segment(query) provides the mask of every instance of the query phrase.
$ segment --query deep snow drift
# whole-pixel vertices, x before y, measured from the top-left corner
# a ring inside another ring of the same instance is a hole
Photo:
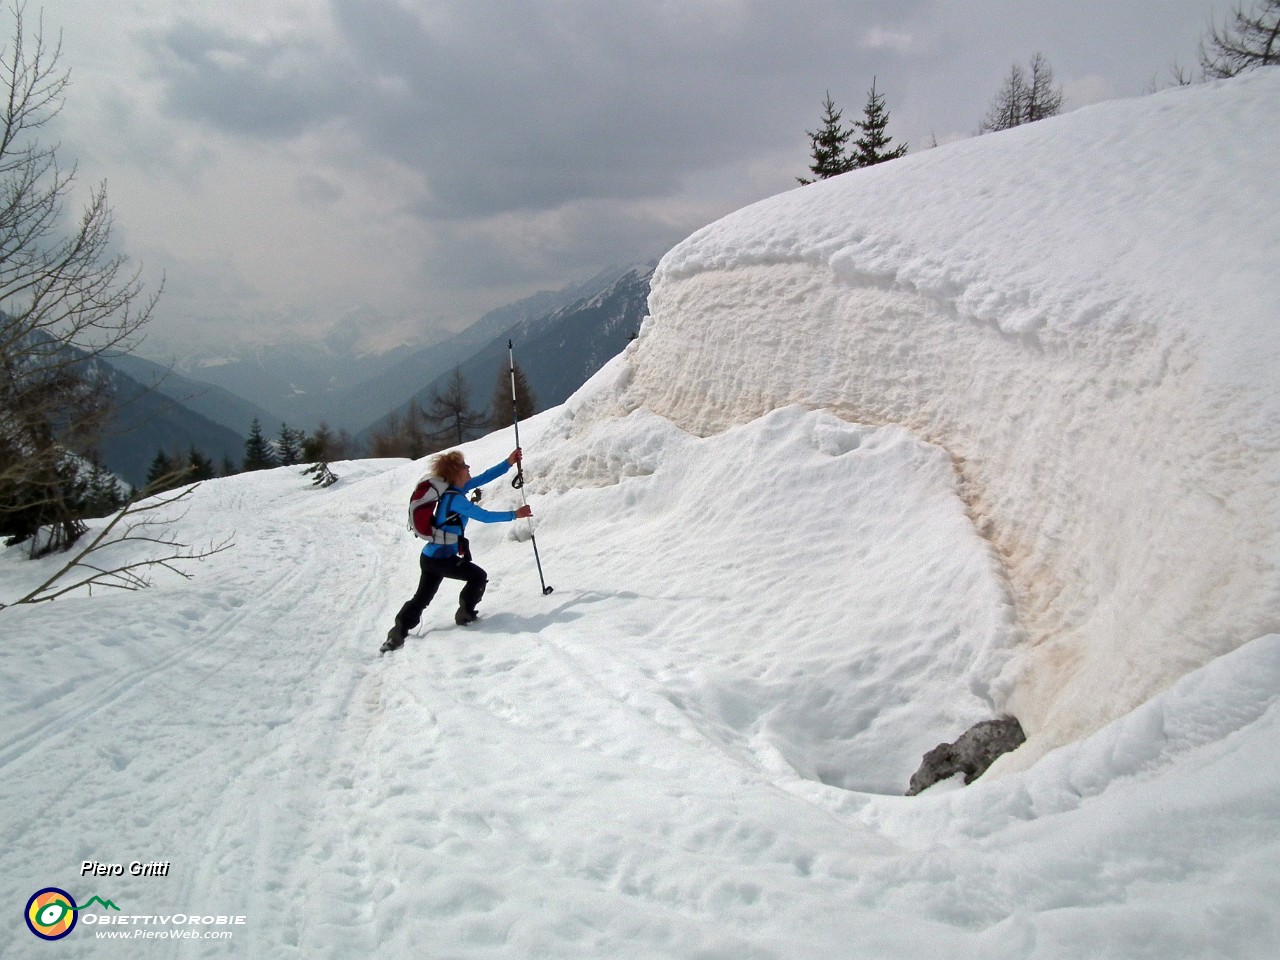
[[[1275,73],[1103,107],[797,191],[710,228],[668,256],[643,335],[563,406],[522,424],[539,544],[553,595],[542,597],[524,523],[471,529],[491,582],[478,626],[454,628],[447,586],[402,650],[380,659],[376,647],[416,579],[416,543],[403,528],[405,500],[423,465],[392,460],[334,464],[341,481],[318,491],[292,467],[203,484],[175,528],[195,545],[235,536],[235,547],[140,594],[97,594],[0,612],[0,901],[11,906],[0,940],[3,957],[860,958],[1271,958],[1280,939],[1280,635],[1264,633],[1275,548],[1275,333],[1260,321],[1275,302]],[[923,752],[1012,703],[1037,725],[1038,747],[1097,731],[965,788],[951,780],[910,799],[901,795]],[[85,908],[67,939],[44,944],[25,928],[22,906],[43,887],[65,889]],[[0,551],[0,603],[20,594],[58,560],[31,561]],[[1034,172],[1070,151],[1094,157],[1115,189]],[[1219,166],[1222,198],[1253,217],[1233,234],[1208,208],[1201,164]],[[1035,173],[1048,191],[1017,231],[1010,195]],[[511,449],[507,432],[467,445],[469,463],[487,467]],[[1116,196],[1150,229],[1146,234],[1107,212]],[[82,876],[84,861],[122,865],[124,876]],[[507,509],[520,495],[499,482],[484,503]],[[133,861],[168,863],[165,876],[128,876]],[[1165,214],[1137,195],[1162,179]]]
[[[1000,704],[1019,716],[1031,740],[1008,761],[1022,765],[1117,718],[1195,667],[1280,625],[1280,75],[1269,69],[1235,81],[1091,107],[1053,120],[919,154],[763,201],[704,229],[667,254],[654,278],[650,324],[630,359],[631,384],[581,416],[584,423],[641,406],[703,436],[789,403],[830,410],[853,422],[902,425],[952,456],[973,523],[999,552],[1024,636],[1004,678]],[[836,490],[823,505],[843,505]]]

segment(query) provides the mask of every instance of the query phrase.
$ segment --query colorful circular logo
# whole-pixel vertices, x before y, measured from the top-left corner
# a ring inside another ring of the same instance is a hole
[[[45,940],[58,940],[68,935],[75,927],[78,915],[76,902],[70,894],[58,888],[45,888],[32,895],[28,902],[24,916],[28,927],[33,934]]]

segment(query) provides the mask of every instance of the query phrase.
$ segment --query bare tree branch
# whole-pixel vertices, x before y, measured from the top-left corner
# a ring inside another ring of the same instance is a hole
[[[160,295],[144,296],[139,273],[111,250],[112,217],[104,186],[95,188],[79,217],[68,221],[66,203],[76,172],[58,165],[56,145],[41,142],[40,135],[61,110],[70,75],[60,67],[61,41],[46,40],[42,20],[29,24],[24,0],[12,0],[3,11],[13,25],[9,41],[0,51],[0,199],[0,534],[21,542],[48,526],[57,549],[69,547],[85,530],[74,495],[80,476],[73,452],[84,454],[97,445],[116,403],[99,357],[106,351],[127,351],[136,345]]]
[[[1205,77],[1209,79],[1230,78],[1260,66],[1280,64],[1280,0],[1260,0],[1252,13],[1246,13],[1242,4],[1238,4],[1233,11],[1228,23],[1219,28],[1216,24],[1211,25],[1210,33],[1200,44],[1200,60]]]
[[[232,537],[199,550],[178,541],[171,533],[174,524],[187,515],[185,508],[178,517],[151,517],[146,515],[188,500],[201,484],[194,484],[171,494],[151,495],[148,488],[117,513],[96,535],[56,572],[33,590],[10,605],[28,604],[50,601],[80,588],[96,586],[134,591],[151,586],[148,573],[155,568],[167,569],[187,579],[192,577],[178,564],[193,561],[201,561],[233,546]],[[101,553],[125,543],[142,543],[160,547],[169,552],[111,566],[100,562]]]
[[[1057,115],[1063,105],[1062,87],[1055,85],[1052,67],[1042,53],[1037,52],[1030,59],[1030,78],[1019,63],[1013,63],[1002,87],[993,100],[980,126],[981,133],[1004,130]]]

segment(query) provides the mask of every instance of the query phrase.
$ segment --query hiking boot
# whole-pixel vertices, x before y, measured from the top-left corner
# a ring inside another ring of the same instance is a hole
[[[404,641],[406,637],[406,633],[397,622],[387,633],[386,639],[380,649],[382,653],[398,649],[403,646]]]
[[[478,614],[474,611],[469,611],[460,606],[455,614],[455,623],[460,626],[466,626],[478,619]]]

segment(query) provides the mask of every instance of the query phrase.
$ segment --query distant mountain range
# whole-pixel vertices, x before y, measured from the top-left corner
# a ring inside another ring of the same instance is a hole
[[[367,435],[369,425],[380,422],[394,409],[404,409],[411,398],[430,391],[442,378],[450,375],[455,367],[464,366],[480,351],[500,340],[504,347],[508,331],[523,323],[535,322],[567,306],[597,294],[611,286],[634,268],[618,267],[601,273],[584,282],[553,292],[544,291],[490,312],[468,328],[441,342],[413,351],[376,375],[345,392],[338,401],[343,417],[330,420],[331,425],[364,428],[360,435]],[[489,377],[483,385],[475,384],[486,401],[493,384]]]
[[[229,425],[248,415],[247,425],[257,413],[242,400],[205,385],[188,382],[147,361],[124,355],[110,357],[93,355],[62,342],[42,330],[24,334],[40,344],[41,355],[79,368],[88,382],[105,387],[111,409],[95,446],[104,467],[133,487],[144,487],[151,463],[159,452],[185,458],[193,448],[219,465],[226,458],[238,466],[244,454],[244,435]],[[88,458],[94,450],[74,448],[73,453]]]
[[[334,429],[359,430],[388,413],[519,322],[541,317],[608,287],[629,269],[621,266],[558,291],[543,291],[488,313],[466,329],[439,341],[399,346],[380,352],[358,350],[353,343],[331,336],[321,340],[261,345],[228,345],[225,350],[181,353],[165,368],[188,381],[213,385],[246,400],[265,425],[275,430],[282,423],[312,431],[322,422]],[[205,399],[214,409],[211,417],[226,424],[223,404],[213,395]],[[235,425],[242,433],[248,430],[249,419]]]
[[[425,348],[400,348],[376,357],[338,357],[324,344],[259,349],[241,360],[188,359],[180,371],[131,354],[97,360],[121,406],[100,449],[106,466],[129,483],[140,487],[157,452],[184,454],[193,446],[217,465],[226,459],[239,466],[250,424],[256,417],[270,439],[283,423],[311,431],[323,420],[335,429],[348,429],[364,440],[394,412],[401,414],[413,399],[425,406],[457,368],[467,383],[473,408],[488,409],[498,380],[508,370],[507,341],[515,340],[517,359],[541,411],[561,403],[633,337],[647,312],[648,289],[655,264],[620,267],[556,292],[543,292],[493,311],[462,332]]]
[[[461,361],[442,352],[428,365],[425,359],[433,351],[425,351],[423,368],[435,371],[435,376],[360,433],[360,438],[367,439],[392,416],[402,416],[412,401],[428,408],[432,394],[442,391],[457,368],[467,385],[472,408],[488,410],[500,378],[509,375],[508,340],[515,341],[517,361],[535,397],[536,412],[561,404],[635,336],[646,313],[649,287],[656,262],[611,272],[596,279],[604,284],[568,304],[538,315],[525,315],[505,327],[493,322],[483,332],[488,336]]]
[[[365,439],[394,412],[402,413],[412,400],[426,405],[457,369],[462,372],[475,410],[488,410],[498,381],[508,373],[507,339],[516,340],[516,358],[535,397],[537,411],[557,406],[628,343],[648,311],[649,283],[655,264],[609,270],[556,292],[542,292],[493,311],[462,332],[429,347],[399,348],[379,356],[336,356],[330,344],[302,344],[287,348],[262,348],[242,360],[187,362],[188,374],[133,354],[86,359],[94,375],[107,380],[118,407],[98,447],[105,467],[131,485],[142,486],[157,451],[182,458],[193,448],[219,466],[225,459],[238,467],[244,456],[244,441],[255,416],[271,439],[283,424],[311,431],[322,419],[335,429],[358,430],[357,440]],[[313,385],[310,392],[296,385],[304,379]]]
[[[188,407],[185,402],[168,395],[167,390],[181,390],[175,379],[158,389],[150,375],[155,373],[129,363],[130,358],[117,357],[107,361],[90,361],[107,380],[117,403],[117,408],[105,431],[99,446],[104,465],[123,480],[136,487],[145,485],[148,470],[157,453],[163,451],[170,455],[186,456],[193,447],[219,467],[226,458],[238,467],[244,456],[244,443],[248,428],[238,431]],[[118,365],[122,359],[142,374],[141,380],[130,375]],[[227,409],[236,409],[245,402],[229,396],[224,402]],[[189,398],[201,403],[208,401],[208,394]]]
[[[184,376],[176,370],[132,354],[105,357],[106,361],[119,371],[144,386],[153,388],[162,395],[198,414],[233,431],[242,437],[248,436],[252,419],[258,418],[267,434],[274,434],[284,420],[278,415],[224,388]]]
[[[351,427],[363,422],[363,413],[353,417],[348,407],[354,398],[357,405],[363,401],[362,384],[381,382],[388,371],[416,350],[402,345],[383,353],[358,354],[333,347],[322,341],[232,347],[220,355],[204,353],[181,356],[174,361],[174,370],[190,380],[217,386],[244,399],[266,415],[259,414],[264,424],[288,423],[291,427],[312,430],[323,420],[335,427]],[[240,429],[248,431],[248,421]]]

